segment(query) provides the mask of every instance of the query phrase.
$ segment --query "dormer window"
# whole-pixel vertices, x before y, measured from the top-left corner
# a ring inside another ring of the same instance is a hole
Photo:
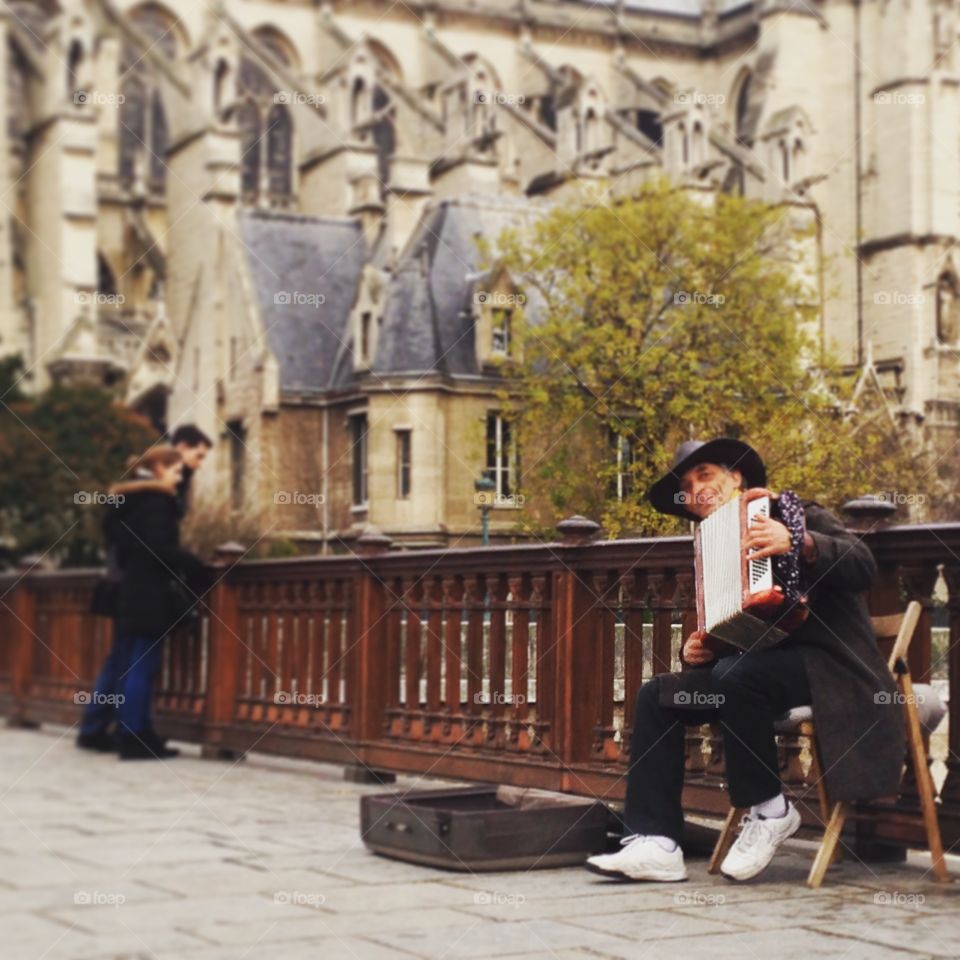
[[[365,312],[361,314],[360,329],[360,361],[364,363],[369,362],[370,354],[370,336],[372,317],[371,312]]]
[[[492,312],[492,327],[491,350],[493,355],[509,356],[511,331],[512,310],[505,308],[494,308]]]

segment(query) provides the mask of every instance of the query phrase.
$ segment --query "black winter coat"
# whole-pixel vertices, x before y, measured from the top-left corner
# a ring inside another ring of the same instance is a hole
[[[810,616],[793,636],[801,646],[812,693],[815,725],[820,746],[828,791],[832,801],[856,801],[896,794],[903,772],[905,729],[903,707],[894,696],[896,685],[876,642],[864,594],[876,575],[876,564],[869,547],[820,504],[804,502],[807,527],[819,553],[814,565],[803,565],[810,602]]]
[[[209,575],[202,561],[179,545],[180,510],[175,492],[154,480],[132,480],[114,486],[110,492],[123,497],[122,503],[108,506],[104,526],[108,541],[115,551],[116,564],[122,576],[117,592],[115,626],[118,634],[142,636],[153,639],[162,637],[183,620],[185,610],[183,597],[196,598],[209,586]]]

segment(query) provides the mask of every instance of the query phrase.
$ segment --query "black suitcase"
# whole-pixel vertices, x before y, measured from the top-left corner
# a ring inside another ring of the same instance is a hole
[[[584,798],[492,785],[476,787],[370,795],[361,798],[361,831],[364,844],[377,854],[406,861],[458,871],[483,871],[542,868],[581,864],[589,855],[605,851],[608,845],[607,833],[612,816],[603,803]]]

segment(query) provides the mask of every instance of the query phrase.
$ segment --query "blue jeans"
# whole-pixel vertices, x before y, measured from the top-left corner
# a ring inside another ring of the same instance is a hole
[[[151,707],[154,677],[159,667],[163,640],[143,637],[118,635],[95,683],[91,698],[84,711],[80,728],[82,735],[105,734],[115,720],[121,734],[140,734],[152,730]]]

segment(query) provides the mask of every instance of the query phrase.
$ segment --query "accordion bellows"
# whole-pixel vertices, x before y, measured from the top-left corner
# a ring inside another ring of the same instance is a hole
[[[696,592],[699,630],[744,650],[770,646],[784,639],[789,633],[777,624],[784,611],[785,596],[782,588],[775,583],[771,559],[747,560],[743,547],[743,540],[754,518],[761,515],[770,516],[771,498],[768,491],[758,488],[746,492],[716,509],[697,526],[695,537]]]

